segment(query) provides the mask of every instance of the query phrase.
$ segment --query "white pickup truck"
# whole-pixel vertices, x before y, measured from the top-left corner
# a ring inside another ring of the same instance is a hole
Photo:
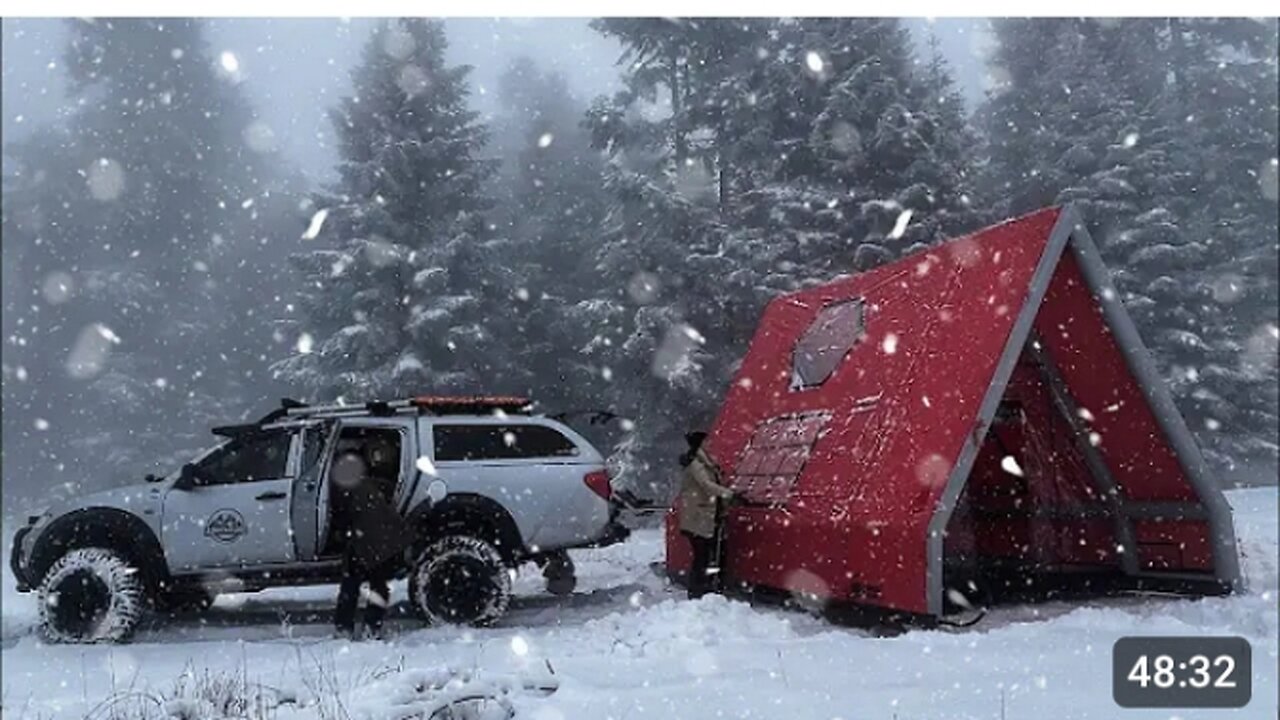
[[[625,538],[602,455],[578,433],[552,418],[529,413],[522,397],[425,397],[357,405],[308,406],[289,401],[257,423],[214,429],[225,440],[165,478],[84,496],[32,517],[16,536],[10,561],[21,591],[39,591],[43,635],[60,642],[125,641],[148,609],[207,606],[218,592],[337,582],[341,571],[340,544],[330,531],[328,467],[336,451],[375,444],[389,465],[382,474],[394,479],[394,501],[417,532],[404,564],[412,604],[426,621],[477,624],[492,623],[504,613],[510,598],[512,569],[531,559],[541,565],[551,593],[571,593],[576,581],[566,549],[609,544]]]

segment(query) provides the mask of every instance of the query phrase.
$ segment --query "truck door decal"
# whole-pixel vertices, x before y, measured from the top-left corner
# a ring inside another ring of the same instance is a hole
[[[247,534],[247,525],[242,514],[236,510],[225,507],[214,512],[206,522],[204,534],[219,543],[227,544],[235,542]]]

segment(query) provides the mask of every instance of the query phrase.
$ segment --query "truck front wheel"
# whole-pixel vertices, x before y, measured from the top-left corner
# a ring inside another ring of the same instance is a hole
[[[146,586],[138,568],[117,552],[102,548],[80,548],[69,552],[52,565],[39,587],[38,606],[41,633],[49,642],[72,643],[121,642],[128,639],[140,623],[147,604]]]
[[[409,579],[410,600],[416,611],[431,624],[465,624],[479,626],[491,624],[506,613],[512,594],[511,574],[499,551],[491,544],[478,538],[466,536],[451,536],[432,542],[419,557]]]

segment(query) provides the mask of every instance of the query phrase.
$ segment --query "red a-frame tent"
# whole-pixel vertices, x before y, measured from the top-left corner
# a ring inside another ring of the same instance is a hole
[[[913,614],[940,616],[949,590],[976,574],[1000,571],[1018,576],[1106,576],[1138,582],[1166,580],[1191,591],[1226,592],[1240,584],[1231,513],[1112,286],[1094,244],[1074,210],[1051,208],[1018,218],[861,274],[776,298],[768,306],[706,443],[729,483],[749,500],[727,513],[724,572],[730,581]],[[689,548],[678,532],[678,506],[667,519],[668,570],[678,575],[689,567]]]

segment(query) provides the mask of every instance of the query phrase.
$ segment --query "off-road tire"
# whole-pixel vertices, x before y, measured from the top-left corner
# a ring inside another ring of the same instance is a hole
[[[545,581],[545,586],[548,593],[561,597],[571,595],[576,588],[576,576],[574,563],[565,551],[548,554],[542,566],[542,571]]]
[[[410,602],[421,618],[434,625],[462,625],[482,626],[492,624],[506,613],[512,594],[511,573],[501,554],[493,544],[477,538],[466,536],[449,536],[432,543],[421,553],[410,574],[409,583]]]
[[[40,585],[38,593],[40,632],[47,641],[57,643],[109,643],[127,641],[140,622],[147,607],[147,589],[139,568],[115,551],[101,548],[80,548],[69,552],[52,565]]]

